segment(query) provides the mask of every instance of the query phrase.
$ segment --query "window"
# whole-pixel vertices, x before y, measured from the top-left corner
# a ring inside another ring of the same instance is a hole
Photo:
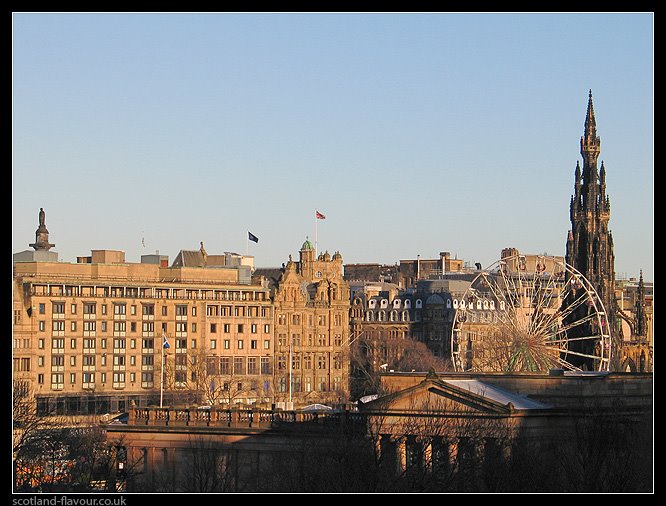
[[[255,375],[259,374],[258,359],[257,357],[248,357],[247,362],[247,374],[250,375]]]
[[[210,349],[216,349],[216,343],[217,343],[216,339],[211,339],[209,343],[210,343]]]
[[[167,308],[168,310],[167,306],[162,306],[162,316],[167,316]]]
[[[77,305],[75,304],[71,304],[71,314],[76,314],[77,310]]]
[[[135,366],[136,364],[136,356],[132,355],[131,357],[130,355],[130,366]]]
[[[71,339],[70,342],[70,348],[72,349],[76,349],[76,339]]]
[[[126,341],[127,340],[118,338],[113,340],[113,345],[114,349],[120,349],[124,350],[126,347]]]
[[[264,327],[264,333],[270,333],[270,324],[265,324]]]
[[[40,303],[39,306],[39,314],[45,314],[45,305],[44,303]]]
[[[192,323],[191,325],[191,329],[193,333],[196,333],[197,331],[197,327],[196,323]]]
[[[143,322],[142,325],[142,332],[146,334],[154,334],[154,322]]]
[[[76,356],[70,356],[70,366],[76,366]]]
[[[114,315],[121,316],[127,315],[126,314],[126,305],[124,304],[114,304]]]
[[[60,390],[64,388],[64,373],[52,373],[51,376],[51,388],[55,390]]]
[[[55,335],[64,335],[61,333],[64,333],[65,321],[55,320],[52,323],[52,330]]]
[[[76,382],[76,373],[70,373],[70,382],[71,384],[75,384]]]
[[[38,356],[38,365],[39,367],[43,367],[44,365],[44,356]]]
[[[338,353],[337,352],[334,356],[334,369],[342,369],[343,365],[342,354]]]
[[[237,329],[237,333],[243,333],[244,331],[244,324],[238,324]]]
[[[270,349],[270,340],[264,340],[264,349]]]
[[[145,349],[153,349],[154,347],[154,339],[142,339],[142,348]]]
[[[101,330],[102,332],[106,332],[107,330],[107,322],[102,322],[101,325]]]
[[[192,349],[196,349],[196,339],[192,339],[191,343],[191,347]]]
[[[154,305],[152,304],[145,304],[143,305],[142,306],[142,315],[147,316],[154,316]]]
[[[211,323],[210,326],[210,332],[212,333],[216,333],[217,331],[217,324],[213,323]]]
[[[84,303],[83,306],[83,311],[84,315],[95,315],[96,313],[96,303]]]
[[[250,343],[251,343],[250,348],[254,350],[256,350],[258,347],[258,341],[256,340],[251,340]]]
[[[65,346],[65,339],[63,338],[54,338],[53,340],[52,338],[51,348],[54,350],[64,350]]]
[[[293,355],[292,358],[292,363],[291,365],[293,370],[297,371],[300,370],[301,362],[300,356],[298,355]]]
[[[137,327],[136,322],[131,322],[130,325],[130,332],[136,332]]]
[[[142,368],[151,368],[154,364],[154,356],[152,355],[142,355]]]
[[[334,337],[334,345],[337,346],[341,346],[342,344],[342,338],[341,334],[335,334]]]
[[[225,339],[223,345],[224,343],[224,349],[230,349],[230,341],[229,339]]]
[[[286,346],[287,344],[287,339],[286,334],[280,333],[282,334],[278,334],[278,345],[281,346]]]
[[[317,339],[317,345],[320,346],[325,346],[327,345],[327,341],[326,334],[318,334]]]
[[[278,355],[276,358],[276,366],[278,371],[282,371],[286,370],[286,359],[285,355]]]
[[[224,333],[230,333],[230,324],[224,324]]]
[[[323,326],[327,325],[326,324],[326,316],[324,315],[318,315],[318,325]]]
[[[196,310],[196,306],[193,306],[192,309],[192,316],[196,316],[197,312]]]
[[[292,324],[295,325],[300,325],[300,315],[298,314],[293,314],[292,317]]]
[[[270,358],[268,357],[261,357],[261,374],[270,374],[272,373],[270,363]]]
[[[44,375],[45,374],[42,373],[38,374],[38,384],[44,384]]]
[[[186,305],[176,305],[176,316],[187,317],[188,313],[188,306]]]
[[[51,358],[51,370],[54,371],[62,371],[64,370],[64,366],[65,360],[63,355],[53,355]]]
[[[321,370],[324,369],[326,369],[326,355],[320,354],[317,358],[317,368]]]
[[[44,332],[45,330],[45,321],[39,321],[38,327],[39,331]]]
[[[229,357],[222,357],[220,360],[220,374],[223,375],[227,375],[231,374],[231,358]]]
[[[303,358],[303,368],[307,370],[313,369],[312,368],[312,357],[310,354],[306,354]]]
[[[71,331],[74,332],[76,331],[77,327],[77,322],[71,322]]]
[[[107,313],[107,306],[106,304],[102,304],[101,307],[101,313],[104,315],[108,314]]]
[[[292,346],[300,346],[301,344],[301,335],[299,334],[292,334]]]
[[[237,349],[242,350],[244,345],[243,340],[237,340]]]
[[[63,302],[56,302],[52,303],[52,313],[55,315],[64,315],[65,311],[65,303]]]
[[[251,324],[251,333],[257,333],[257,325],[255,324]]]
[[[126,322],[122,321],[114,321],[113,329],[114,335],[121,335],[125,333],[126,331]]]
[[[130,309],[131,309],[131,315],[136,315],[136,305],[132,305]]]

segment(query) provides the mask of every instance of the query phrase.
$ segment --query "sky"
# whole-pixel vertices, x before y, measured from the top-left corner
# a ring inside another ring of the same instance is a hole
[[[196,250],[203,241],[209,255],[228,251],[255,256],[255,267],[278,267],[297,253],[307,237],[320,251],[341,252],[344,263],[398,263],[401,259],[438,258],[440,252],[486,267],[499,259],[502,248],[514,247],[527,254],[564,255],[570,222],[569,210],[590,88],[592,93],[610,201],[616,277],[653,277],[654,13],[14,13],[12,17],[12,253],[23,251],[35,240],[39,209],[44,208],[50,240],[61,261],[71,262],[95,249],[124,250],[128,262],[139,262],[141,255],[159,253],[173,260],[181,249]],[[260,239],[249,243],[248,231]],[[327,218],[315,220],[316,209]]]

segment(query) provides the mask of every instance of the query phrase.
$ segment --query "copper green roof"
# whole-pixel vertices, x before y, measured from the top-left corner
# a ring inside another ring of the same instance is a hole
[[[301,247],[301,251],[306,250],[314,250],[314,248],[311,242],[307,239],[306,240]]]

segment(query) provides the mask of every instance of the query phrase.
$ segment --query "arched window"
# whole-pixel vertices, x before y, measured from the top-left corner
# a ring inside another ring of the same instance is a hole
[[[366,319],[368,322],[373,321],[373,312],[371,311],[367,311],[366,315]]]
[[[457,309],[459,304],[458,305],[458,301],[457,299],[453,299],[453,308],[456,309]]]
[[[397,309],[400,308],[401,303],[401,299],[396,298],[393,302],[393,308]]]
[[[452,305],[452,302],[450,298],[447,298],[446,301],[446,307],[447,309],[451,309]]]
[[[378,316],[378,321],[386,321],[386,312],[382,310],[380,310]]]
[[[417,299],[415,305],[416,308],[422,308],[423,303],[421,299]]]
[[[409,312],[406,310],[405,309],[402,313],[402,321],[409,321]]]
[[[383,308],[387,308],[388,306],[388,300],[386,299],[381,299],[380,302],[380,307]]]
[[[411,300],[407,299],[404,301],[404,305],[405,309],[410,309],[411,307]]]

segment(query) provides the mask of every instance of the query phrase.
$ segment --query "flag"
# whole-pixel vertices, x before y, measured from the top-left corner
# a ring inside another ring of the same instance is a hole
[[[316,219],[323,219],[321,220],[325,219],[325,215],[321,213],[318,211],[316,211]]]
[[[248,238],[249,240],[254,242],[257,243],[259,242],[259,238],[250,232],[248,230]]]
[[[170,345],[166,336],[167,335],[163,333],[163,348],[167,348],[166,349],[170,348]]]

